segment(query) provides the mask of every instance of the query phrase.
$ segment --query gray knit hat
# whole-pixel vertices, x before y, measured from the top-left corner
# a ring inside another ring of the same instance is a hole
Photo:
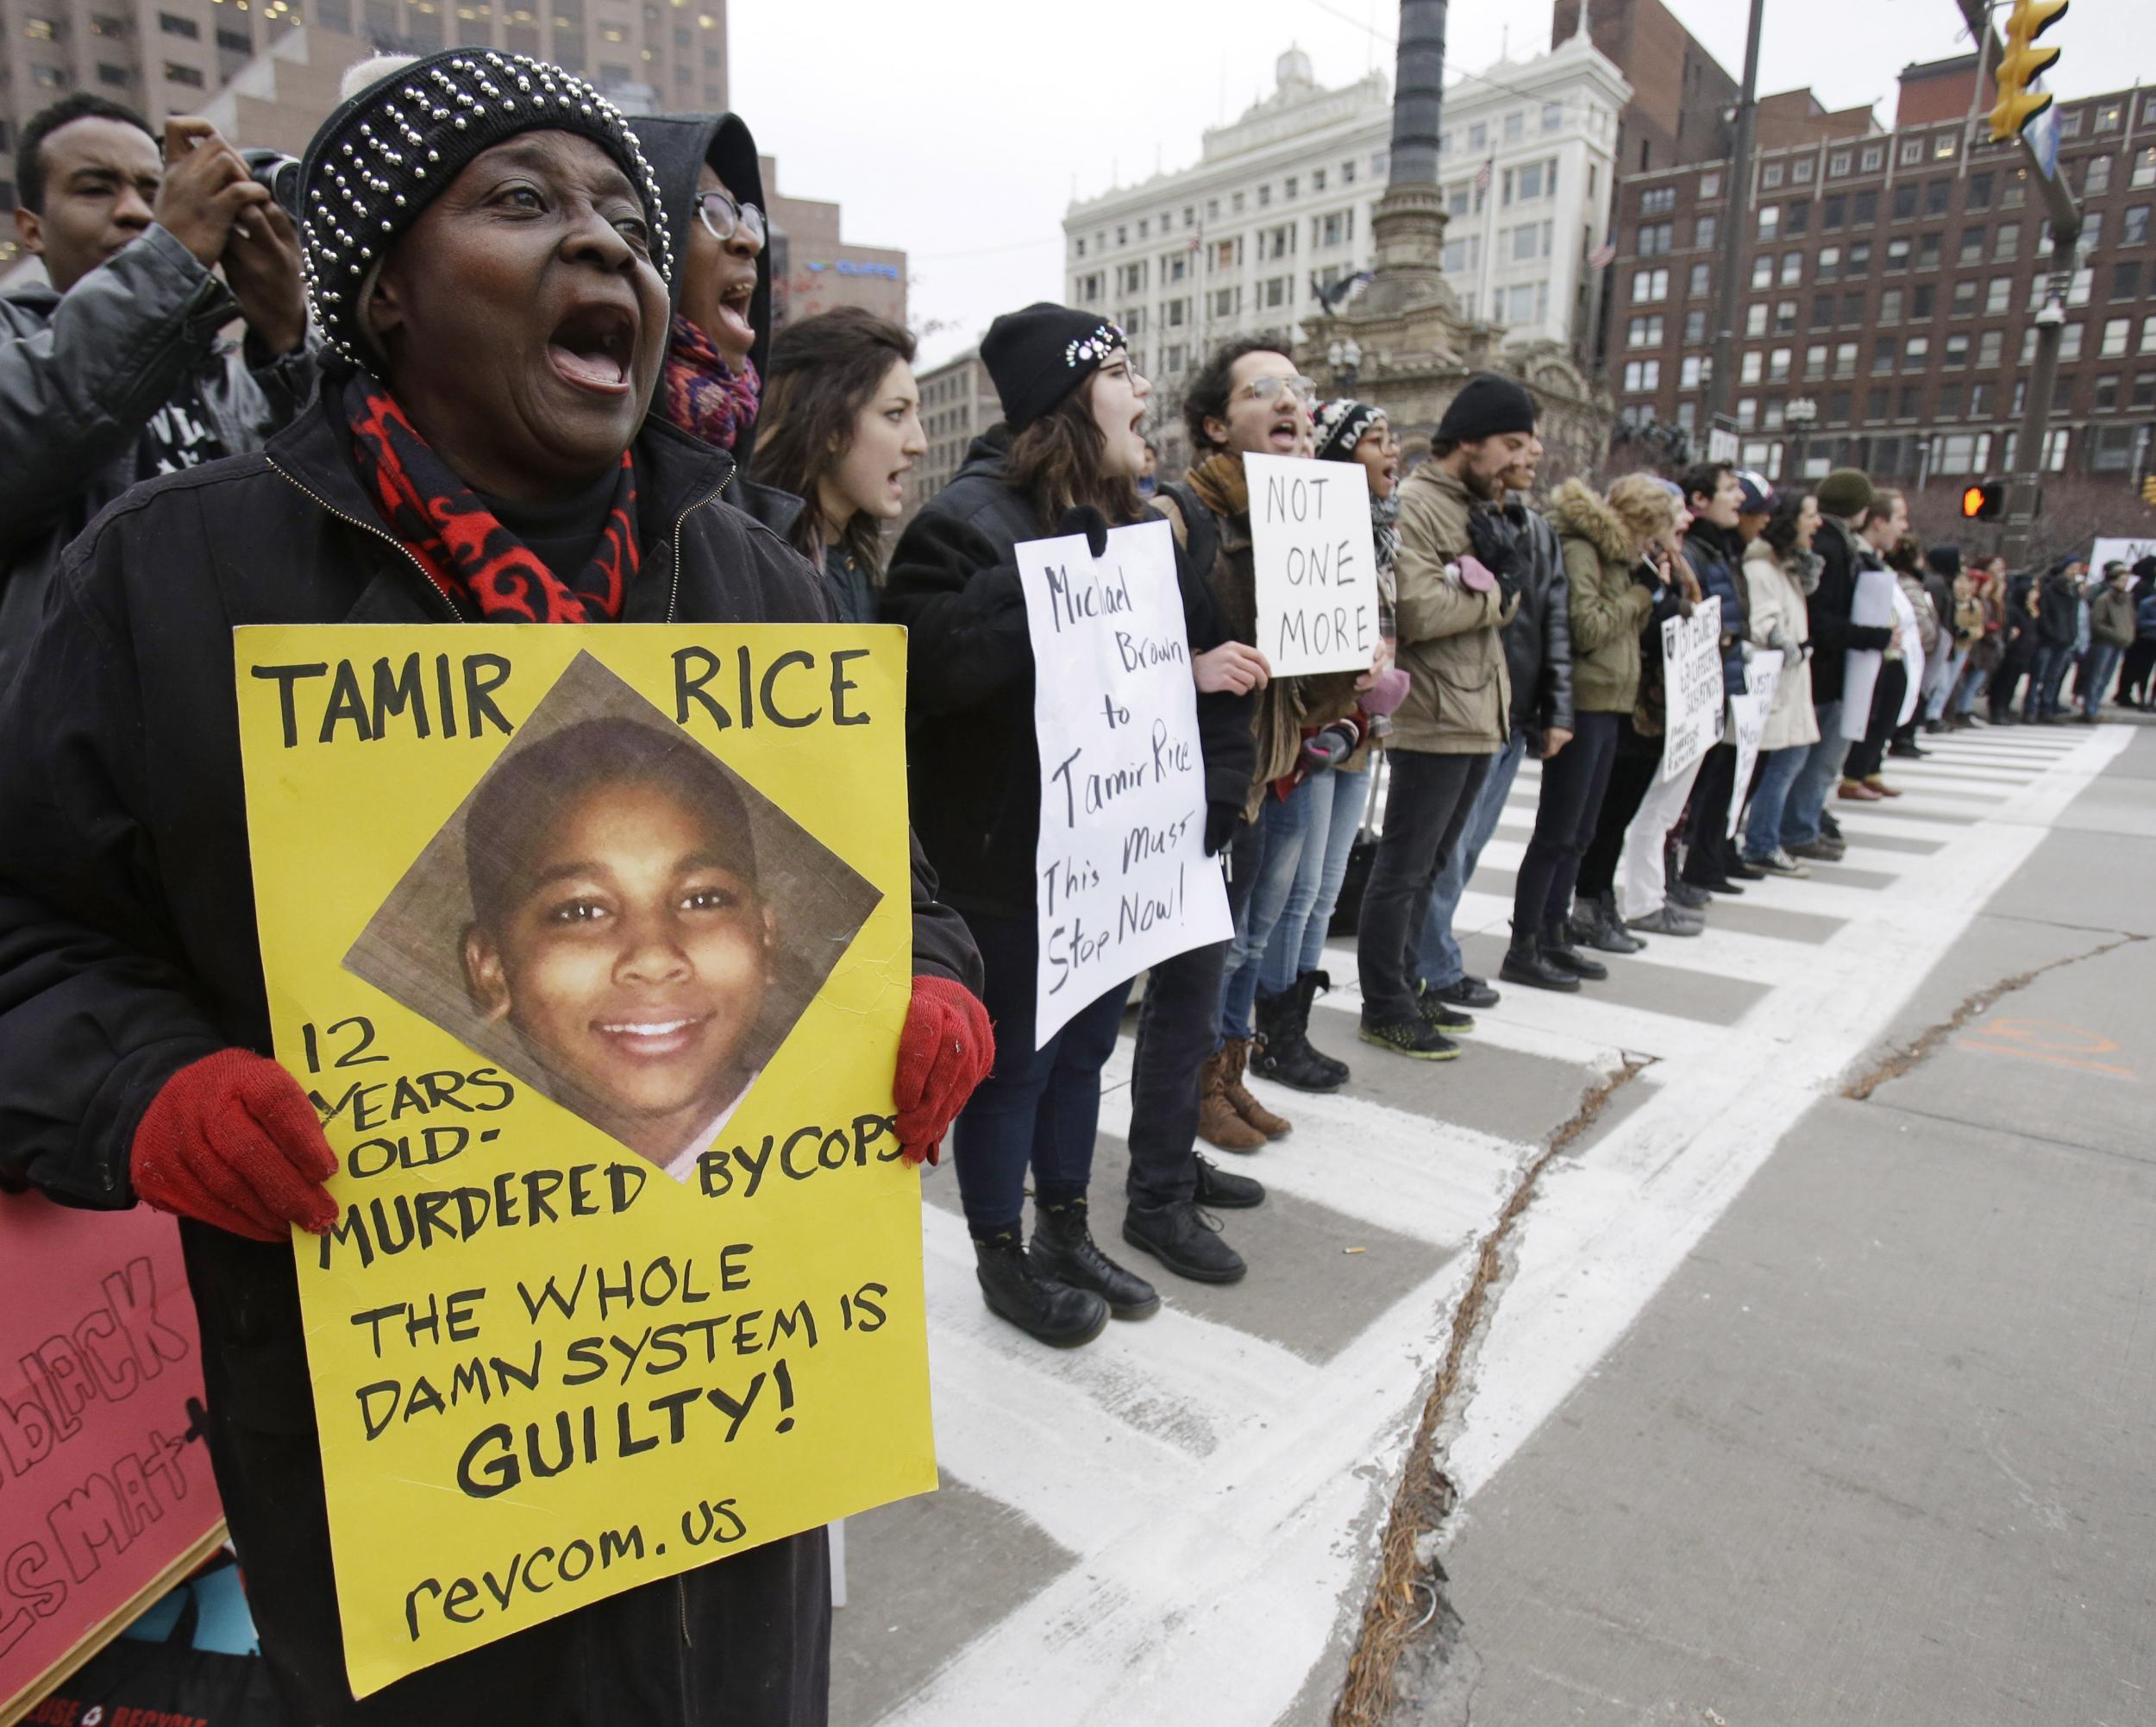
[[[355,364],[366,365],[370,344],[360,317],[368,284],[398,239],[476,155],[512,136],[532,130],[561,130],[590,138],[611,155],[642,195],[653,236],[652,257],[663,277],[671,278],[672,254],[660,190],[644,154],[620,110],[586,81],[557,66],[522,55],[486,49],[448,49],[404,66],[338,106],[309,144],[302,171],[302,264],[313,319],[333,352]]]

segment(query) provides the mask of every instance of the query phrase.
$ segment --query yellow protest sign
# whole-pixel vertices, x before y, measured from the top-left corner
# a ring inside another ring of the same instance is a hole
[[[255,893],[277,1056],[311,1092],[339,1159],[335,1232],[295,1240],[348,1670],[354,1694],[587,1603],[933,1485],[917,1175],[899,1160],[890,1087],[912,974],[902,631],[837,626],[351,626],[240,629],[236,656]]]

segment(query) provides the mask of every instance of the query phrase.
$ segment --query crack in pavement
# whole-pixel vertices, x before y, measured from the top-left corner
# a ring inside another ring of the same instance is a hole
[[[2151,938],[2140,934],[2122,932],[2115,939],[2081,953],[2068,955],[2001,980],[1969,995],[1946,1020],[1934,1023],[1909,1041],[1894,1047],[1844,1088],[1839,1096],[1852,1101],[1867,1101],[1880,1085],[1911,1071],[1979,1014],[1984,1012],[2001,997],[2020,990],[2052,971],[2100,957]]]
[[[1332,1727],[1381,1727],[1393,1711],[1399,1667],[1412,1649],[1425,1680],[1437,1684],[1442,1695],[1424,1694],[1419,1708],[1445,1700],[1465,1723],[1480,1666],[1463,1640],[1463,1624],[1450,1602],[1447,1575],[1438,1558],[1440,1535],[1459,1498],[1445,1470],[1440,1435],[1460,1415],[1453,1405],[1512,1266],[1505,1251],[1547,1167],[1598,1120],[1614,1096],[1655,1060],[1627,1052],[1622,1066],[1583,1093],[1579,1108],[1556,1131],[1518,1178],[1495,1221],[1476,1248],[1475,1271],[1454,1312],[1447,1347],[1411,1441],[1381,1545],[1381,1559],[1341,1693],[1330,1718]],[[1434,1604],[1427,1613],[1420,1603],[1426,1590]]]

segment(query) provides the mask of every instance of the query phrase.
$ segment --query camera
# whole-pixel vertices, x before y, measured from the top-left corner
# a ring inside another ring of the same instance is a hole
[[[301,215],[301,162],[298,159],[279,151],[264,148],[248,148],[241,153],[254,181],[264,186],[297,223]]]

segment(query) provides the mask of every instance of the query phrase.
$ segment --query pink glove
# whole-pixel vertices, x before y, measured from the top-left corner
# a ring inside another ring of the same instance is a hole
[[[1376,675],[1370,688],[1358,697],[1359,705],[1364,713],[1373,717],[1388,716],[1396,711],[1405,700],[1409,690],[1409,674],[1397,667],[1390,667]]]

